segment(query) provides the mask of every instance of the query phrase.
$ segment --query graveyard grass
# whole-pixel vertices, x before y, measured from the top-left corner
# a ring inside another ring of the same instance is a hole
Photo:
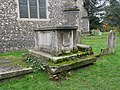
[[[113,54],[100,57],[97,62],[90,66],[83,69],[78,69],[71,71],[71,72],[67,78],[67,80],[64,80],[60,82],[57,82],[49,80],[48,75],[46,72],[42,71],[35,72],[31,74],[26,75],[19,77],[6,80],[1,82],[0,85],[0,90],[120,90],[120,34],[117,35],[117,40],[116,53]],[[92,47],[93,45],[93,49],[95,52],[95,54],[98,54],[102,48],[105,48],[106,40],[106,33],[101,36],[101,38],[98,36],[96,36],[82,37],[81,40],[82,43],[91,45]],[[18,57],[22,55],[20,54],[27,51],[19,51],[15,52],[2,54],[0,56],[14,55],[17,58]]]

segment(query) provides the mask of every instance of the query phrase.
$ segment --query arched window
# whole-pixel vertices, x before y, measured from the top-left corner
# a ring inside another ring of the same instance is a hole
[[[20,18],[31,18],[42,19],[46,19],[46,0],[19,0],[19,8]]]

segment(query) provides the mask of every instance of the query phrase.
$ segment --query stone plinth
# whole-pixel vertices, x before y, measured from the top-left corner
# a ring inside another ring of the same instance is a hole
[[[51,27],[39,28],[33,31],[35,31],[35,50],[37,51],[41,51],[47,53],[48,53],[54,56],[58,56],[59,53],[64,52],[68,52],[77,46],[77,37],[76,39],[77,26],[64,26],[60,27]]]

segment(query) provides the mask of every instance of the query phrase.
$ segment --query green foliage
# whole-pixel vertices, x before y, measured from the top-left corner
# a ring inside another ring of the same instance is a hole
[[[100,21],[100,17],[104,14],[102,13],[98,13],[104,10],[102,9],[105,7],[107,0],[85,0],[84,6],[86,10],[88,13],[88,18],[90,21],[90,29],[97,29],[97,28],[101,29],[102,25]],[[98,18],[98,16],[99,16],[99,17]]]
[[[117,27],[119,31],[120,29],[120,0],[85,0],[85,2],[84,6],[88,13],[88,17],[87,17],[90,21],[90,30],[93,29],[97,29],[97,28],[101,30],[102,28],[102,24],[107,24],[112,27]]]
[[[27,52],[24,56],[23,62],[24,61],[29,64],[30,67],[32,67],[34,72],[42,70],[44,70],[44,66],[47,64],[38,58],[30,54],[27,54]]]
[[[118,0],[110,0],[109,3],[110,4],[105,7],[105,11],[106,13],[105,12],[104,22],[107,23],[112,27],[118,27],[120,30],[120,1]]]
[[[39,71],[44,69],[44,65],[38,61],[34,58],[27,58],[29,59],[24,59],[25,62],[29,64],[29,66],[33,68],[34,72]]]

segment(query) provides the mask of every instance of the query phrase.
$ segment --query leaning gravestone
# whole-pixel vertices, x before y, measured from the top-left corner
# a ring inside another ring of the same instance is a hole
[[[107,41],[107,48],[109,52],[110,53],[114,53],[115,52],[116,40],[116,33],[115,32],[111,30],[108,34]]]

